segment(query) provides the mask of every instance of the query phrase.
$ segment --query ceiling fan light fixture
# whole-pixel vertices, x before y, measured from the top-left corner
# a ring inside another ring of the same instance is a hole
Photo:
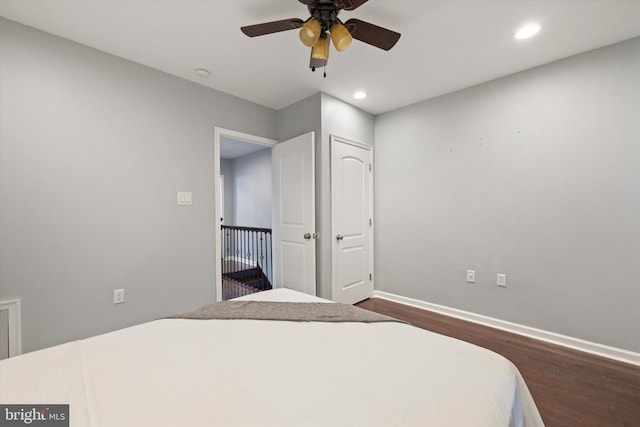
[[[311,56],[314,59],[324,60],[327,61],[329,57],[329,53],[330,45],[329,39],[325,35],[324,37],[320,37],[316,44],[313,46]]]
[[[311,47],[315,46],[319,39],[321,34],[321,24],[316,18],[310,18],[301,28],[299,34],[300,39],[305,46]]]
[[[352,41],[352,37],[351,34],[345,26],[341,22],[337,22],[331,27],[330,32],[333,43],[337,51],[342,51],[349,47]]]
[[[383,50],[388,51],[397,43],[402,34],[356,18],[347,19],[344,23],[337,16],[342,10],[352,11],[364,4],[368,0],[298,0],[308,8],[309,18],[305,20],[298,18],[289,18],[241,27],[241,31],[248,37],[261,36],[295,29],[299,29],[299,38],[304,45],[311,48],[311,57],[309,63],[309,67],[313,72],[318,68],[326,67],[329,55],[331,41],[339,52],[348,48],[354,39]]]

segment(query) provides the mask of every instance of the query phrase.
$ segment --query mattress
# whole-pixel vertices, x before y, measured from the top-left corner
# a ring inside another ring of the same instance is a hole
[[[70,404],[70,426],[82,427],[271,426],[418,426],[531,427],[544,426],[520,372],[508,360],[488,350],[457,340],[396,322],[364,323],[294,322],[290,321],[162,319],[90,338],[30,353],[0,362],[0,404]],[[325,300],[285,289],[276,289],[240,298],[251,300],[312,302]]]

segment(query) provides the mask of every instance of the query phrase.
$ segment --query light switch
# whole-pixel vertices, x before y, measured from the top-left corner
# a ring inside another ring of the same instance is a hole
[[[497,286],[502,287],[506,287],[507,285],[507,279],[506,274],[499,274],[501,273],[497,274]]]
[[[192,193],[190,192],[178,192],[177,195],[178,202],[178,206],[191,206],[192,204]]]

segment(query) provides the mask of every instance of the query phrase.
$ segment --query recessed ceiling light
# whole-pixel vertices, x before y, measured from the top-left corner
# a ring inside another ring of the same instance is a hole
[[[200,68],[201,69],[196,69],[195,72],[198,76],[202,78],[206,78],[208,77],[210,73],[208,70]]]
[[[529,38],[535,35],[539,32],[541,28],[539,24],[533,23],[532,24],[528,24],[523,26],[516,32],[515,37],[516,39],[520,39],[520,40]]]
[[[353,96],[356,99],[363,99],[367,97],[367,94],[363,91],[357,91],[359,92],[355,92]]]

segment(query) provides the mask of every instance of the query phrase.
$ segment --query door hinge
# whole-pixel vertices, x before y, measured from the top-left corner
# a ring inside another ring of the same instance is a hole
[[[372,224],[372,218],[369,218],[369,225],[371,228]]]
[[[372,165],[373,164],[369,163],[369,171],[372,171]]]
[[[370,273],[369,276],[369,280],[372,281],[372,273]]]

